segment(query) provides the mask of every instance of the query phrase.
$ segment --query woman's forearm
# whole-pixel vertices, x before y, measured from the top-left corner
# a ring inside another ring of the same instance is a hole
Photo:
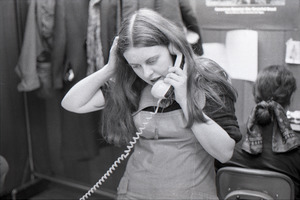
[[[198,123],[200,122],[194,122],[194,123],[191,128],[195,136],[199,142],[208,153],[216,159],[223,163],[228,161],[232,156],[235,144],[235,142],[228,134],[225,130],[214,121],[206,115],[203,113],[205,117],[208,121],[206,123],[204,122]],[[186,102],[182,102],[181,107],[186,118],[188,120],[187,104]]]
[[[195,136],[199,142],[208,153],[216,159],[223,163],[228,161],[232,156],[235,144],[235,142],[227,133],[224,129],[211,119],[207,116],[204,117],[209,120],[205,123],[201,123],[195,122],[191,128]]]
[[[102,109],[105,103],[105,99],[104,99],[102,91],[101,92],[100,87],[104,85],[107,80],[113,76],[113,72],[112,68],[107,65],[106,64],[103,68],[83,79],[74,85],[68,92],[63,99],[61,105],[67,110],[78,113],[83,113],[90,112]]]

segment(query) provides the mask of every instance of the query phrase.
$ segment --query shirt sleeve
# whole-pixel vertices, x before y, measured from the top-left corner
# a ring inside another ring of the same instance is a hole
[[[240,141],[242,137],[242,135],[240,131],[237,119],[235,113],[234,101],[233,100],[229,95],[224,92],[224,93],[220,94],[220,99],[224,102],[224,106],[221,106],[213,100],[208,98],[206,100],[206,104],[203,110],[205,114],[213,120],[225,130],[231,138],[235,140],[236,143]]]

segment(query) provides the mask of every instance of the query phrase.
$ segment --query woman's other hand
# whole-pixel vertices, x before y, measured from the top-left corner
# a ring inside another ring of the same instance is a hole
[[[117,66],[116,62],[117,58],[117,49],[119,37],[117,35],[114,40],[110,50],[108,64],[109,68],[113,69],[113,71],[115,71]]]

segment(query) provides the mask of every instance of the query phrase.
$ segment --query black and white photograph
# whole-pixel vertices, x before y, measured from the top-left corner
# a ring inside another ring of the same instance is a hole
[[[300,0],[0,0],[0,200],[224,200],[300,200]]]

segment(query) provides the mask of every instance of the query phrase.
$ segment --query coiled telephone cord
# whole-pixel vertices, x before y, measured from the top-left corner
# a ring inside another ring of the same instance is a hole
[[[121,156],[119,156],[109,169],[107,171],[91,189],[84,195],[79,199],[81,200],[85,200],[89,198],[105,181],[113,172],[118,166],[121,162],[122,161],[128,157],[131,151],[136,143],[140,138],[140,136],[143,132],[143,131],[146,127],[146,126],[153,117],[158,111],[159,107],[159,105],[162,99],[159,99],[157,103],[157,106],[154,112],[150,112],[150,117],[146,117],[146,121],[144,123],[143,121],[143,126],[139,128],[139,132],[136,132],[136,136],[128,143],[130,143],[127,147],[127,148]]]

